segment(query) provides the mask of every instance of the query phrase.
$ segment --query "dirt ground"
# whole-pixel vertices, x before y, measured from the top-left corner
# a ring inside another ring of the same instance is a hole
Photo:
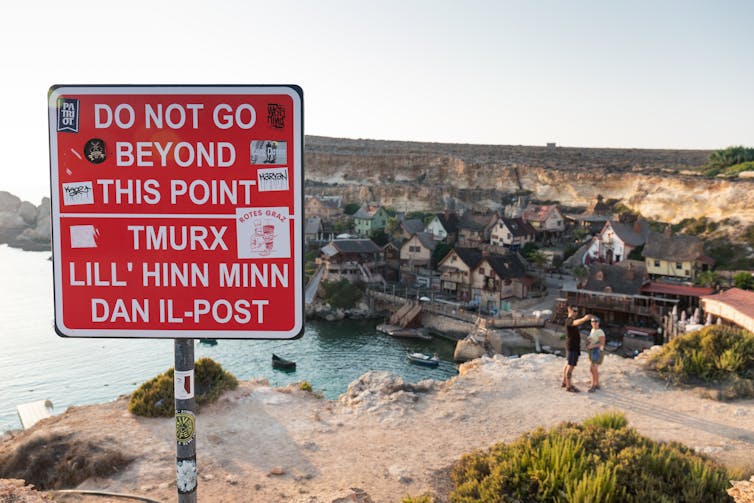
[[[594,393],[566,393],[560,386],[563,359],[552,355],[532,354],[517,358],[483,358],[463,365],[459,375],[446,383],[428,381],[408,386],[399,378],[383,373],[369,373],[353,383],[338,401],[329,401],[293,387],[283,390],[272,389],[263,382],[245,382],[197,415],[198,501],[232,503],[398,502],[406,495],[432,494],[438,502],[446,501],[448,491],[447,468],[464,453],[498,442],[509,441],[538,426],[549,427],[563,421],[579,421],[598,413],[616,409],[624,412],[632,426],[648,437],[662,441],[680,441],[731,467],[743,469],[747,479],[754,471],[754,400],[727,403],[709,400],[694,390],[672,388],[643,371],[641,359],[631,360],[608,354],[602,367],[602,389]],[[132,455],[136,460],[112,477],[87,479],[78,488],[141,495],[157,501],[176,501],[175,422],[173,418],[153,419],[134,417],[127,410],[125,396],[111,403],[71,408],[61,415],[44,420],[30,430],[9,435],[0,443],[0,457],[28,438],[44,434],[73,434],[77,437]],[[588,366],[584,357],[575,371],[576,384],[584,391],[588,386]],[[56,501],[80,502],[127,501],[116,498],[57,496]]]

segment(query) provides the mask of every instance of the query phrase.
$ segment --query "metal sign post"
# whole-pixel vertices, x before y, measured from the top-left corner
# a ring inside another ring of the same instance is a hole
[[[196,432],[194,386],[194,339],[176,339],[174,344],[175,348],[175,372],[174,376],[175,392],[176,459],[176,468],[178,499],[178,503],[195,503],[197,499],[197,477],[196,446],[195,442]]]

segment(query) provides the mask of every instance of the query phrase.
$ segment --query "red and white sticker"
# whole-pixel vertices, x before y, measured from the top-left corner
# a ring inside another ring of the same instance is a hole
[[[178,400],[186,400],[194,398],[194,370],[187,371],[174,371],[174,386],[175,398]]]

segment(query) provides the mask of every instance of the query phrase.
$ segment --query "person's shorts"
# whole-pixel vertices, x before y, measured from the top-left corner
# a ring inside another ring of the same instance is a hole
[[[602,351],[598,348],[593,348],[589,350],[589,352],[590,362],[596,364],[601,364],[604,358],[604,352]]]
[[[567,361],[568,365],[576,367],[579,357],[580,351],[578,350],[567,350]]]

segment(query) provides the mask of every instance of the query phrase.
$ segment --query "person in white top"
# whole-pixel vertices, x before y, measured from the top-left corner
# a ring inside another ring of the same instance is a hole
[[[593,392],[600,388],[599,383],[599,367],[604,358],[604,351],[606,339],[605,333],[600,327],[600,321],[598,317],[592,317],[591,322],[591,330],[586,341],[586,347],[590,361],[591,385],[588,392]]]

